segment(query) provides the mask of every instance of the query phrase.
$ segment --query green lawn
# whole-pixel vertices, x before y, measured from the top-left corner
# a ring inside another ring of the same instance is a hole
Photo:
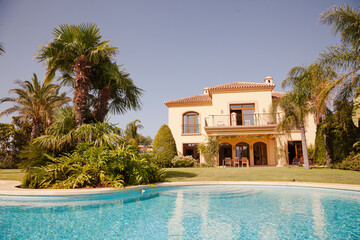
[[[13,180],[22,181],[23,177],[25,174],[26,173],[22,172],[22,169],[0,169],[0,180]]]
[[[270,167],[253,167],[251,168],[167,168],[165,172],[167,179],[166,181],[175,182],[204,181],[293,181],[294,179],[299,182],[314,182],[335,183],[360,184],[360,172],[340,170],[324,168],[312,168],[311,170],[307,171],[300,167],[286,167],[282,168]],[[0,180],[17,180],[21,181],[24,175],[21,169],[0,169]]]
[[[340,183],[351,184],[360,184],[360,172],[323,168],[313,168],[310,170],[305,170],[301,167],[285,167],[281,168],[275,167],[253,167],[251,168],[167,168],[165,172],[166,173],[167,181],[174,182],[205,181],[289,181],[306,182]]]

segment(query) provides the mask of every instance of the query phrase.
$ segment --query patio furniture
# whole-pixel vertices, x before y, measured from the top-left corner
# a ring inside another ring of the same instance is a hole
[[[296,158],[296,156],[293,160],[292,165],[299,165],[300,163],[300,158]]]
[[[232,165],[232,163],[231,158],[227,157],[224,159],[225,163],[225,168],[227,165],[231,167]]]
[[[246,157],[242,157],[241,160],[241,166],[242,168],[245,164],[248,168],[249,166],[249,161]]]
[[[233,166],[236,167],[236,164],[238,168],[240,165],[240,159],[236,157],[233,159]]]

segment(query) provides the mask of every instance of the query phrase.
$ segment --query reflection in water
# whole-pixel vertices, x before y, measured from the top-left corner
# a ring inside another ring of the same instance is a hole
[[[321,201],[321,197],[319,193],[316,193],[312,194],[312,211],[313,217],[314,235],[315,235],[320,239],[324,239],[324,229],[325,225],[324,220],[324,211],[322,207]]]
[[[175,202],[175,208],[172,215],[168,223],[168,236],[172,239],[182,239],[184,228],[182,224],[183,206],[183,193],[181,189],[179,192],[178,190],[177,196]]]

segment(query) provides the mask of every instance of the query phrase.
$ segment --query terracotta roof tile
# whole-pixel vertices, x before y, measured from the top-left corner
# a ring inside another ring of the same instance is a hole
[[[215,86],[207,88],[211,91],[212,90],[218,90],[233,89],[237,89],[256,88],[262,88],[266,87],[273,88],[275,87],[275,84],[260,83],[242,82],[234,82],[236,83],[231,83],[220,85]]]
[[[285,96],[286,94],[286,92],[272,92],[272,97],[276,98],[280,98]]]
[[[165,105],[169,104],[173,104],[190,103],[211,103],[212,101],[211,97],[209,95],[203,94],[201,95],[196,95],[184,98],[183,98],[172,100],[165,102]]]

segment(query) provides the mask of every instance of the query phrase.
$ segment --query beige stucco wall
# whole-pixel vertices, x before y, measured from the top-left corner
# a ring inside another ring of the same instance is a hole
[[[261,91],[253,91],[225,93],[218,93],[212,94],[212,106],[192,106],[170,107],[168,109],[168,123],[176,142],[178,154],[183,154],[183,144],[200,143],[206,139],[207,135],[204,129],[206,119],[211,125],[211,115],[230,115],[230,105],[233,104],[255,103],[255,113],[269,113],[269,109],[272,102],[272,92],[269,90],[263,90]],[[288,141],[301,141],[300,131],[295,131],[289,135],[271,136],[261,139],[250,139],[246,141],[250,146],[250,152],[253,153],[252,145],[258,141],[266,142],[268,155],[268,165],[275,166],[279,164],[278,160],[281,154],[279,154],[278,149],[282,145],[283,151],[286,151]],[[182,134],[183,114],[188,112],[195,112],[199,113],[200,130],[200,134]],[[308,119],[306,126],[307,145],[314,144],[315,140],[316,125],[314,121],[314,117],[312,115],[308,117]],[[234,146],[242,139],[231,138],[228,142]],[[250,154],[250,165],[253,166],[254,164],[253,154]],[[276,145],[277,140],[281,144],[277,144]],[[283,155],[286,157],[287,152]]]
[[[178,154],[183,154],[183,144],[192,143],[200,143],[205,140],[207,135],[204,129],[205,123],[205,118],[211,110],[210,111],[211,106],[196,106],[192,107],[173,107],[169,108],[169,114],[168,119],[169,127],[171,130],[175,140]],[[188,112],[195,112],[199,113],[200,130],[200,134],[190,134],[182,135],[182,127],[183,121],[182,123],[183,114]]]

